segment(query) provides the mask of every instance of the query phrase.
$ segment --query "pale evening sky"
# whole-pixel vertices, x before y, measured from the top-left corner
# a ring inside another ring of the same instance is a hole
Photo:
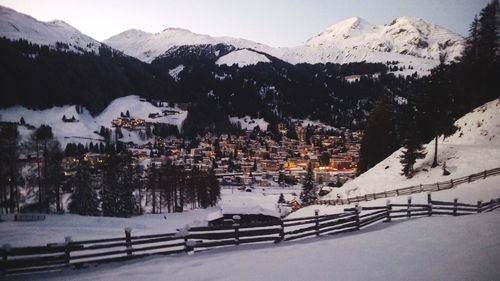
[[[358,16],[374,24],[385,24],[400,16],[415,16],[444,27],[452,31],[465,36],[474,17],[490,0],[337,0],[135,0],[0,0],[0,4],[32,16],[41,21],[57,19],[63,20],[88,35],[98,40],[103,40],[128,29],[134,28],[154,33],[159,32],[168,27],[178,27],[188,29],[196,33],[207,34],[214,36],[228,36],[244,38],[276,47],[287,47],[299,45],[331,25],[350,17]]]

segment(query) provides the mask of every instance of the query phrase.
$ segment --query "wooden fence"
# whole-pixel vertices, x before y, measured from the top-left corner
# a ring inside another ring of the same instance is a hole
[[[374,200],[382,198],[392,197],[417,193],[450,189],[460,184],[467,183],[480,179],[484,179],[490,176],[500,175],[500,168],[495,168],[463,177],[435,183],[431,184],[423,184],[392,190],[362,195],[361,196],[351,197],[344,199],[318,200],[313,204],[326,205],[348,205],[348,204]]]
[[[355,231],[381,221],[390,222],[397,219],[438,215],[449,215],[458,216],[484,212],[489,212],[500,208],[500,198],[485,202],[480,201],[475,204],[459,203],[456,198],[453,202],[433,201],[429,192],[427,204],[413,204],[410,197],[407,204],[388,204],[384,206],[345,208],[343,213],[330,215],[319,215],[319,211],[315,211],[315,216],[287,219],[276,222],[245,224],[239,224],[237,216],[233,225],[185,228],[173,233],[137,236],[133,236],[130,229],[125,229],[125,235],[121,237],[93,240],[73,241],[68,237],[65,242],[49,244],[45,246],[12,248],[6,245],[0,250],[2,255],[1,268],[2,274],[16,274],[40,271],[48,271],[59,270],[65,267],[84,267],[90,263],[110,262],[142,257],[154,254],[176,254],[185,252],[189,254],[214,248],[259,243],[275,243],[312,237]]]

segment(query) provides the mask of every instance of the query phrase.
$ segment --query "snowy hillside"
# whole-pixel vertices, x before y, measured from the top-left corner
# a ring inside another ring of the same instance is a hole
[[[57,20],[46,22],[39,21],[30,16],[16,12],[15,10],[0,6],[0,37],[5,37],[12,40],[24,39],[30,42],[41,45],[48,45],[54,48],[76,52],[84,51],[98,53],[99,47],[103,44],[84,34],[63,21]]]
[[[455,134],[445,139],[440,138],[438,144],[438,167],[430,168],[433,159],[434,147],[434,141],[425,146],[427,153],[425,158],[417,161],[415,168],[417,172],[411,179],[406,179],[401,173],[400,155],[402,154],[402,149],[397,151],[371,169],[352,181],[345,184],[339,191],[344,198],[396,189],[419,184],[429,184],[444,181],[495,168],[500,167],[500,99],[496,99],[478,108],[456,121],[455,125],[459,128]],[[445,161],[447,169],[451,174],[447,176],[442,176],[442,166]],[[335,199],[336,194],[331,194],[323,199]]]
[[[78,113],[75,106],[54,107],[49,109],[41,110],[28,109],[20,106],[16,106],[5,109],[0,109],[0,121],[19,122],[22,116],[26,123],[37,127],[43,124],[51,126],[54,134],[63,146],[70,142],[80,143],[95,142],[103,139],[93,131],[99,131],[101,126],[111,128],[111,122],[119,117],[121,112],[129,111],[131,118],[139,119],[143,119],[147,122],[162,123],[176,125],[180,131],[183,122],[187,116],[187,112],[179,109],[164,106],[158,107],[134,95],[115,99],[102,113],[95,117],[91,116],[89,112],[85,109],[80,113]],[[124,138],[121,140],[125,142],[131,141],[138,143],[145,142],[140,140],[137,131],[131,131],[123,130]],[[21,135],[26,138],[32,131],[21,126],[20,131]],[[77,122],[66,122],[62,121],[63,115],[69,119],[74,116]],[[169,110],[176,113],[166,116],[162,115],[164,110]],[[160,116],[156,118],[149,118],[149,113],[158,113]]]
[[[243,49],[241,50],[237,50],[230,52],[230,53],[219,58],[216,62],[217,65],[228,65],[230,66],[234,64],[238,65],[240,67],[251,65],[254,65],[260,62],[267,63],[272,62],[264,55],[251,50]]]
[[[267,122],[262,118],[257,119],[253,119],[248,116],[246,116],[241,118],[237,117],[229,117],[230,122],[233,124],[241,126],[242,129],[247,130],[252,130],[257,126],[263,131],[267,130],[269,123]]]
[[[304,45],[290,48],[275,48],[246,40],[227,37],[212,37],[208,35],[196,34],[184,29],[169,28],[160,33],[153,34],[137,30],[129,30],[114,36],[103,42],[127,54],[149,62],[175,46],[209,44],[215,45],[220,43],[233,46],[239,50],[230,54],[230,62],[236,63],[242,55],[243,49],[251,49],[266,53],[290,63],[324,63],[328,62],[341,63],[359,62],[363,61],[374,62],[399,61],[401,66],[407,67],[411,65],[413,69],[405,74],[415,71],[426,72],[438,64],[440,54],[447,53],[447,60],[451,61],[460,56],[463,48],[463,38],[441,27],[428,23],[421,19],[412,17],[401,17],[386,25],[373,25],[359,18],[352,18],[345,20],[330,27],[318,35],[307,40]]]

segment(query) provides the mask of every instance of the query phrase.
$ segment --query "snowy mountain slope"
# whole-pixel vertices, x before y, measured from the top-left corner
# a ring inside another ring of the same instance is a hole
[[[169,75],[176,81],[178,81],[180,79],[179,75],[184,69],[185,68],[184,65],[181,64],[176,67],[168,71]]]
[[[63,21],[58,20],[47,22],[42,22],[37,20],[32,17],[15,11],[7,7],[0,6],[0,37],[4,37],[13,40],[23,39],[36,44],[43,45],[48,45],[57,49],[78,52],[84,51],[97,53],[103,44],[82,33],[75,28]]]
[[[229,119],[231,123],[237,125],[241,126],[242,129],[247,130],[252,130],[256,127],[258,126],[263,131],[267,130],[269,123],[264,120],[264,118],[253,119],[249,116],[241,117],[243,118],[235,117],[231,117],[230,115]]]
[[[177,46],[207,44],[225,44],[233,46],[237,49],[251,49],[268,54],[290,63],[324,63],[329,62],[340,63],[361,62],[359,61],[375,62],[398,61],[405,67],[412,65],[415,71],[426,72],[438,64],[440,54],[447,54],[447,61],[451,61],[460,55],[463,48],[463,38],[447,30],[436,25],[430,24],[421,19],[412,17],[401,17],[386,25],[373,25],[359,18],[352,18],[345,20],[330,27],[318,35],[307,40],[304,45],[290,48],[275,48],[247,40],[227,37],[212,37],[208,35],[196,34],[184,29],[169,28],[160,33],[153,34],[137,30],[129,30],[114,36],[103,42],[127,54],[138,58],[146,62],[150,62],[170,49]]]
[[[250,48],[258,50],[266,50],[271,48],[252,41],[237,38],[225,37],[212,37],[208,35],[197,34],[185,29],[175,28],[167,28],[161,32],[154,34],[134,29],[128,30],[104,40],[104,43],[114,48],[122,51],[126,54],[137,58],[145,62],[149,62],[162,55],[171,48],[187,45],[209,45],[224,44],[233,46],[237,48]]]
[[[351,51],[344,54],[347,59],[350,55],[358,58],[364,52],[374,52],[391,53],[405,55],[410,55],[418,58],[435,60],[439,61],[439,55],[444,52],[448,53],[447,61],[452,61],[455,57],[459,57],[463,48],[462,38],[455,34],[438,26],[428,23],[419,18],[411,17],[400,17],[389,24],[381,26],[373,25],[360,18],[354,17],[343,21],[328,28],[323,32],[316,36],[307,40],[305,46],[312,47],[335,47],[342,51]]]
[[[20,106],[16,106],[4,109],[0,109],[0,121],[18,122],[22,116],[26,123],[38,127],[43,124],[51,126],[54,134],[64,148],[66,144],[72,142],[79,143],[95,142],[103,139],[93,131],[99,131],[101,126],[112,128],[111,122],[119,117],[121,112],[129,111],[131,118],[139,119],[143,119],[147,122],[163,123],[175,125],[180,130],[183,122],[187,116],[187,112],[179,109],[162,106],[158,107],[146,101],[142,101],[138,96],[132,95],[116,99],[100,114],[94,118],[85,108],[82,113],[78,113],[75,106],[54,107],[49,109],[41,110],[28,109]],[[136,143],[147,142],[147,140],[141,141],[136,131],[131,131],[123,130],[124,138],[120,140],[125,142],[132,141]],[[149,113],[158,113],[161,115],[163,110],[171,110],[179,113],[166,116],[162,116],[155,118],[149,118]],[[20,126],[20,133],[23,138],[27,140],[32,131]],[[62,118],[64,114],[69,119],[73,117],[79,122],[63,122]]]
[[[236,50],[231,52],[230,53],[219,58],[216,62],[217,65],[228,65],[230,66],[234,64],[238,65],[240,67],[251,65],[254,65],[260,62],[267,63],[272,62],[264,55],[251,50],[245,49],[240,50]]]
[[[400,155],[402,154],[402,149],[400,149],[359,177],[345,184],[339,191],[344,198],[396,189],[419,184],[430,184],[457,178],[489,169],[500,167],[500,99],[495,99],[467,114],[454,123],[459,129],[455,134],[445,139],[440,138],[438,144],[438,167],[430,168],[433,159],[434,147],[433,140],[425,146],[427,153],[426,157],[417,161],[415,168],[418,172],[410,179],[406,179],[401,173]],[[447,176],[442,176],[442,166],[445,161],[447,169],[451,174]],[[336,194],[327,195],[324,199],[336,199]],[[500,177],[496,177],[496,182],[500,181]]]

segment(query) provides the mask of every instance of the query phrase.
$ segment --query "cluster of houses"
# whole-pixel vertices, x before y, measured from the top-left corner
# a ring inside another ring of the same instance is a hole
[[[176,138],[162,139],[157,137],[154,144],[148,144],[136,150],[136,154],[143,158],[151,158],[151,161],[160,163],[167,160],[186,169],[213,170],[223,184],[241,186],[268,186],[275,182],[282,182],[284,177],[289,182],[300,183],[307,173],[308,164],[312,166],[316,182],[320,184],[336,183],[354,177],[356,172],[356,166],[359,156],[361,133],[351,131],[347,129],[341,129],[341,133],[336,136],[323,134],[321,130],[313,134],[308,142],[303,139],[290,139],[285,136],[278,142],[266,134],[256,136],[248,134],[239,136],[227,134],[216,135],[209,133],[197,140],[197,146],[193,148],[185,148],[186,144],[180,139]],[[145,153],[144,148],[149,149],[150,153]]]
[[[112,123],[112,127],[119,127],[124,128],[130,130],[141,128],[141,129],[145,127],[146,123],[144,119],[138,119],[126,117],[120,117],[118,118],[113,120]]]

